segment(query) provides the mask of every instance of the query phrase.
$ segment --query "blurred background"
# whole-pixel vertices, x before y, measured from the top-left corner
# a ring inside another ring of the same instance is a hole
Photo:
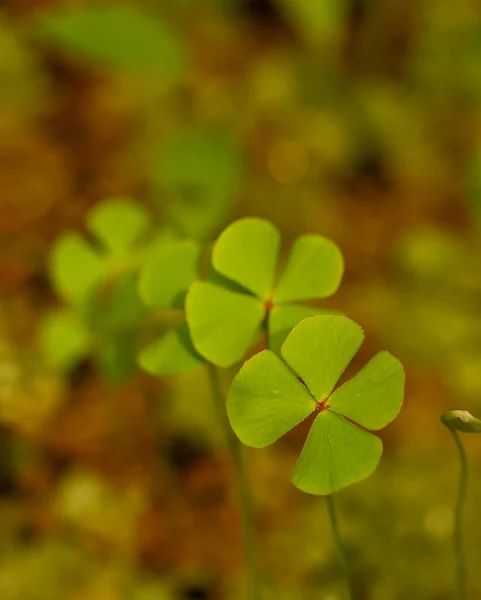
[[[210,242],[229,221],[244,214],[265,217],[281,228],[285,253],[295,236],[307,232],[324,234],[339,243],[347,264],[341,291],[319,307],[341,310],[364,326],[368,339],[355,360],[356,369],[381,348],[401,358],[408,372],[405,406],[398,420],[381,433],[386,452],[374,476],[337,494],[357,600],[454,599],[451,540],[458,467],[450,433],[438,422],[441,412],[459,407],[481,415],[481,9],[475,0],[322,0],[140,0],[103,4],[93,1],[3,0],[0,4],[0,598],[4,600],[250,600],[242,596],[241,534],[229,455],[212,408],[204,370],[158,380],[139,371],[134,358],[153,326],[136,296],[135,269],[117,269],[118,281],[81,316],[52,274],[52,255],[57,237],[73,230],[102,255],[86,226],[88,212],[105,198],[128,197],[148,214],[147,230]],[[267,450],[248,452],[266,600],[341,600],[337,562],[323,499],[301,494],[289,480],[306,431],[295,430]],[[481,530],[477,508],[481,485],[481,442],[465,436],[472,468],[467,519],[468,550],[471,569],[470,598],[481,598],[480,564]],[[63,339],[57,315],[76,322],[74,339]],[[161,314],[154,327],[165,330],[174,316]],[[235,370],[224,373],[226,390]]]

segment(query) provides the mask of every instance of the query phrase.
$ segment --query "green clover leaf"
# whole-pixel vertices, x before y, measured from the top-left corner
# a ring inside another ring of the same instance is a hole
[[[155,246],[147,258],[141,270],[139,281],[139,294],[147,306],[164,309],[183,308],[186,293],[191,283],[197,279],[201,250],[198,244],[190,240],[167,240],[163,244]],[[168,330],[165,334],[143,350],[139,356],[138,360],[141,367],[150,374],[161,376],[178,373],[197,368],[203,365],[205,361],[196,351],[191,341],[187,325],[184,319],[176,328]]]
[[[270,312],[268,325],[269,329],[269,348],[279,355],[280,355],[282,345],[289,334],[296,325],[306,318],[321,314],[333,314],[333,311],[324,311],[320,309],[305,306],[289,305],[283,306],[274,306]]]
[[[336,389],[339,379],[361,346],[364,336],[361,327],[346,317],[335,315],[317,315],[304,320],[293,329],[282,346],[282,359],[270,350],[264,350],[246,362],[233,381],[227,400],[228,416],[235,433],[244,444],[256,448],[267,447],[314,412],[316,415],[305,444],[295,468],[292,481],[299,489],[312,494],[326,495],[369,476],[376,468],[382,453],[382,441],[370,432],[383,428],[396,417],[402,406],[404,387],[404,371],[400,362],[387,352],[378,353],[357,375]]]
[[[335,293],[340,285],[344,268],[343,258],[339,249],[333,242],[319,235],[304,235],[298,238],[292,247],[288,261],[278,281],[276,277],[280,247],[280,235],[276,227],[266,220],[257,218],[244,218],[233,223],[223,231],[213,246],[212,259],[213,268],[223,277],[237,285],[240,291],[235,290],[219,281],[198,281],[190,288],[186,301],[186,312],[193,343],[199,353],[217,366],[228,367],[242,360],[261,330],[263,323],[267,319],[269,347],[277,352],[289,331],[303,319],[323,311],[292,303],[308,300],[325,298]]]
[[[78,232],[64,232],[56,241],[52,250],[49,267],[51,281],[55,290],[67,303],[74,304],[85,301],[104,278],[107,271],[107,264],[103,256],[99,255],[95,249]]]
[[[151,253],[146,258],[140,273],[139,284],[140,294],[147,306],[161,308],[183,308],[186,293],[191,283],[197,279],[201,250],[199,245],[193,241],[187,240],[166,240],[152,248]]]
[[[89,354],[91,347],[91,335],[89,329],[78,317],[75,313],[67,310],[59,310],[47,314],[40,324],[39,338],[40,348],[43,357],[47,366],[54,369],[65,370],[69,370],[77,364]]]
[[[141,247],[138,243],[150,224],[149,216],[136,204],[124,199],[111,199],[101,203],[90,212],[87,221],[87,230],[98,240],[99,246],[90,243],[85,237],[74,231],[64,233],[55,243],[50,260],[50,277],[55,290],[68,303],[74,305],[81,304],[88,300],[109,273],[117,273],[135,266],[141,256]]]
[[[90,212],[87,219],[87,226],[89,230],[104,246],[108,251],[121,256],[127,254],[147,229],[150,223],[149,216],[136,204],[130,201],[122,199],[112,199],[101,203]]]

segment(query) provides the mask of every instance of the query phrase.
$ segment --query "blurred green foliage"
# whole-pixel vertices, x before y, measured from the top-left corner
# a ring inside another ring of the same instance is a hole
[[[62,48],[78,60],[135,73],[153,73],[165,79],[176,79],[182,71],[185,62],[184,47],[177,34],[166,25],[145,11],[133,5],[123,4],[106,4],[56,9],[43,13],[32,24],[34,32],[51,44]]]
[[[179,134],[152,148],[149,155],[152,186],[160,204],[166,206],[166,214],[175,229],[187,237],[203,241],[208,240],[225,223],[234,203],[240,180],[240,153],[234,137],[220,130],[210,128]]]
[[[65,232],[55,243],[51,254],[50,273],[52,285],[62,299],[70,306],[70,310],[62,308],[47,315],[41,327],[40,340],[46,363],[53,368],[70,370],[93,353],[101,370],[111,381],[121,381],[131,373],[134,367],[137,341],[145,320],[145,311],[138,295],[135,271],[146,253],[149,242],[141,241],[150,224],[147,214],[133,203],[125,200],[108,200],[96,207],[88,216],[87,229],[96,238],[94,246],[77,232]]]
[[[0,15],[0,104],[2,112],[9,115],[14,119],[22,120],[27,119],[35,112],[35,107],[39,106],[44,102],[46,90],[46,83],[39,67],[39,59],[28,45],[21,31],[11,27],[8,21],[4,16]]]
[[[153,248],[141,268],[139,278],[139,288],[141,297],[147,306],[158,309],[178,309],[182,314],[182,319],[178,325],[144,349],[139,356],[139,363],[143,369],[152,374],[160,376],[183,372],[198,368],[204,364],[204,360],[194,348],[183,312],[186,293],[190,286],[200,275],[199,271],[201,254],[201,247],[192,240],[165,241],[166,242]]]

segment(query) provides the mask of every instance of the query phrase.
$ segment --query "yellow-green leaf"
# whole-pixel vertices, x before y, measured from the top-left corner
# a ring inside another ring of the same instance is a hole
[[[307,493],[322,495],[332,494],[342,488],[368,477],[376,468],[382,454],[382,442],[378,437],[360,428],[328,410],[318,415],[312,426],[305,444],[295,468],[292,480],[295,486]]]

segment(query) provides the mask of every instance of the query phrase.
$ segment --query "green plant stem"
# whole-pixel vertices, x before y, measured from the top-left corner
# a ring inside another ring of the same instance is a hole
[[[248,600],[261,600],[260,578],[258,574],[257,559],[255,549],[251,493],[246,471],[245,459],[243,446],[237,438],[231,427],[227,416],[225,403],[219,379],[219,375],[215,366],[209,363],[207,366],[214,404],[218,417],[223,429],[233,461],[243,530],[244,560],[246,572],[246,591]]]
[[[450,429],[459,452],[460,464],[460,474],[458,492],[455,509],[454,545],[454,549],[456,558],[456,576],[459,600],[467,600],[468,578],[467,563],[464,542],[463,528],[464,512],[466,497],[468,477],[468,466],[466,452],[459,436],[455,429]]]
[[[333,495],[327,495],[326,499],[333,535],[337,549],[341,567],[342,576],[345,588],[344,596],[346,600],[351,600],[352,598],[350,579],[346,556],[341,536],[334,502]]]

